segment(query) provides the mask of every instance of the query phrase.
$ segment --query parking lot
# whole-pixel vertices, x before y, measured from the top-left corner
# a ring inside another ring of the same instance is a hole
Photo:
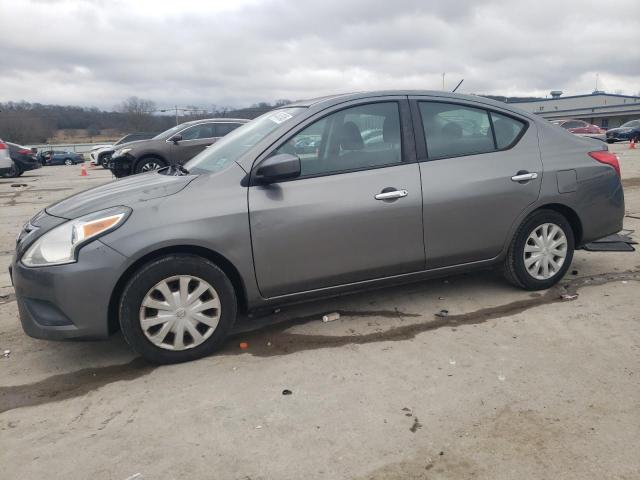
[[[113,181],[109,170],[90,169],[87,177],[80,176],[80,166],[43,167],[15,179],[0,179],[0,350],[8,352],[0,360],[0,463],[4,478],[181,479],[191,478],[270,479],[393,479],[640,478],[640,253],[591,253],[578,250],[568,276],[553,290],[531,293],[513,288],[494,272],[480,272],[315,302],[256,319],[243,319],[220,354],[186,364],[158,367],[136,360],[119,334],[104,342],[52,342],[30,339],[22,331],[7,269],[19,229],[30,217],[50,203],[90,187]],[[609,146],[620,156],[627,209],[625,229],[640,230],[640,149],[629,150],[626,143]],[[340,319],[324,324],[322,315],[339,311]],[[561,293],[578,293],[576,300],[562,301]],[[448,309],[448,316],[434,315]]]

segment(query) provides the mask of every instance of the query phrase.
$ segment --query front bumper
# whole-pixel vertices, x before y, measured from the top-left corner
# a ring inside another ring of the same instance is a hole
[[[112,156],[108,164],[109,168],[112,172],[116,178],[119,178],[131,175],[133,174],[133,169],[136,159],[132,156],[128,154],[125,154],[117,157]]]
[[[14,257],[10,270],[23,329],[30,337],[55,340],[68,339],[95,339],[106,338],[109,333],[108,311],[111,294],[125,266],[126,258],[99,240],[95,240],[81,249],[76,263],[55,266],[31,268],[25,266]]]

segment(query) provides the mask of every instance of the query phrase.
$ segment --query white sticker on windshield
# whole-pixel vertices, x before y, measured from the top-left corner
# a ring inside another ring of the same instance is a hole
[[[293,117],[292,116],[292,115],[284,111],[279,111],[269,116],[268,118],[274,122],[278,124],[280,124]]]

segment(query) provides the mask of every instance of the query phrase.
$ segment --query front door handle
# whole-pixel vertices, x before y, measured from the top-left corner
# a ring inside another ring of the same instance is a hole
[[[376,194],[374,198],[377,200],[390,200],[405,197],[409,194],[407,190],[393,190],[391,191],[387,191]]]
[[[531,173],[525,171],[521,171],[516,174],[516,175],[511,177],[511,180],[515,182],[526,182],[532,180],[537,179],[538,175],[539,174],[535,172]]]

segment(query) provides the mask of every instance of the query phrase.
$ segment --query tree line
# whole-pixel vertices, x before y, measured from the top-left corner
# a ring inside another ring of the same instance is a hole
[[[101,110],[95,107],[87,107],[64,105],[51,105],[21,101],[0,103],[0,139],[22,144],[37,143],[46,143],[58,130],[75,129],[85,129],[90,136],[99,135],[101,130],[113,129],[123,134],[134,132],[158,132],[166,130],[176,124],[176,116],[179,123],[202,118],[223,117],[254,118],[275,107],[289,104],[288,100],[279,100],[273,104],[262,102],[243,108],[218,107],[214,105],[207,109],[194,106],[159,108],[154,101],[133,96],[128,98],[117,105],[111,111]]]

